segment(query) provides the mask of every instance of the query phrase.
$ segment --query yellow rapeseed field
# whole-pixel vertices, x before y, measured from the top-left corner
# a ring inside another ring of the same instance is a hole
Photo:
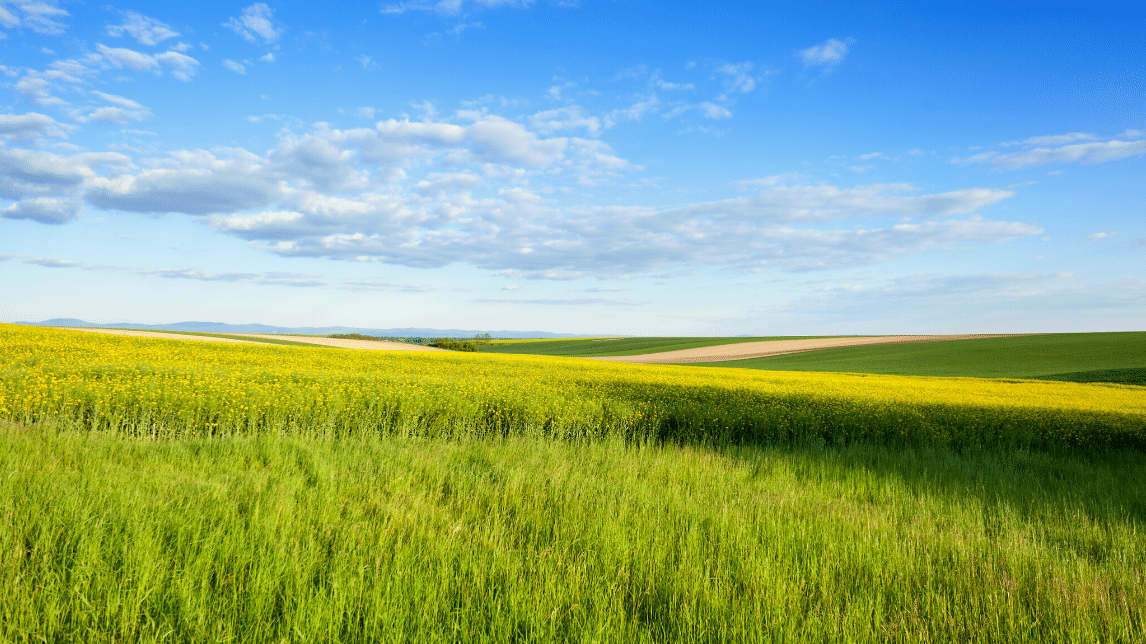
[[[366,433],[436,435],[533,433],[574,439],[616,434],[633,439],[724,441],[814,440],[828,443],[874,440],[916,444],[1054,446],[1146,446],[1146,390],[1138,387],[1054,382],[744,370],[607,363],[575,358],[480,354],[363,351],[156,340],[0,324],[0,417],[17,422],[60,421],[81,427],[160,437],[244,433],[315,433],[336,436]]]

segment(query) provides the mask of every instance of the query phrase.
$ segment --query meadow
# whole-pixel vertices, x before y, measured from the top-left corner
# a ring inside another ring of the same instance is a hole
[[[1146,461],[1146,388],[1101,384],[630,365],[545,356],[388,352],[156,340],[0,325],[0,641],[247,641],[790,642],[1141,641],[1146,633]]]
[[[1121,332],[1117,333],[1072,333],[856,347],[706,364],[705,366],[759,369],[781,371],[850,372],[856,373],[997,378],[1031,378],[1080,382],[1105,382],[1146,385],[1146,332]]]

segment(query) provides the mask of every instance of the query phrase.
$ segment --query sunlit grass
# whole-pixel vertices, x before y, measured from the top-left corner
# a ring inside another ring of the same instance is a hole
[[[872,446],[763,448],[637,447],[616,441],[574,442],[522,437],[480,440],[260,438],[150,440],[9,426],[0,435],[0,641],[102,642],[541,641],[653,642],[658,641],[1141,642],[1146,608],[1146,487],[1146,464],[1136,451],[1080,458]]]

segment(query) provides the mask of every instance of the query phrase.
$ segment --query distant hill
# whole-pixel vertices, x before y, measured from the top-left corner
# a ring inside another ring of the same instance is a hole
[[[52,327],[89,327],[220,333],[293,334],[302,335],[323,335],[356,333],[366,335],[389,337],[439,337],[470,338],[479,333],[488,333],[495,338],[567,338],[592,336],[543,332],[471,330],[419,328],[392,328],[388,329],[334,326],[330,327],[283,327],[258,324],[233,324],[191,321],[168,324],[150,324],[122,323],[98,324],[78,319],[58,318],[37,322],[15,322],[15,324]]]

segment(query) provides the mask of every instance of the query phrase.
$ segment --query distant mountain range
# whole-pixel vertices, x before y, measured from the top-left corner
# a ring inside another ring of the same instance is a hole
[[[591,336],[542,332],[468,330],[420,328],[394,328],[386,329],[336,326],[328,327],[282,327],[259,324],[232,324],[194,321],[155,325],[128,323],[97,324],[78,319],[64,319],[58,318],[37,322],[15,322],[15,324],[53,327],[88,327],[217,333],[290,334],[303,335],[359,334],[386,337],[437,337],[470,338],[479,333],[488,333],[495,338],[570,338]]]

